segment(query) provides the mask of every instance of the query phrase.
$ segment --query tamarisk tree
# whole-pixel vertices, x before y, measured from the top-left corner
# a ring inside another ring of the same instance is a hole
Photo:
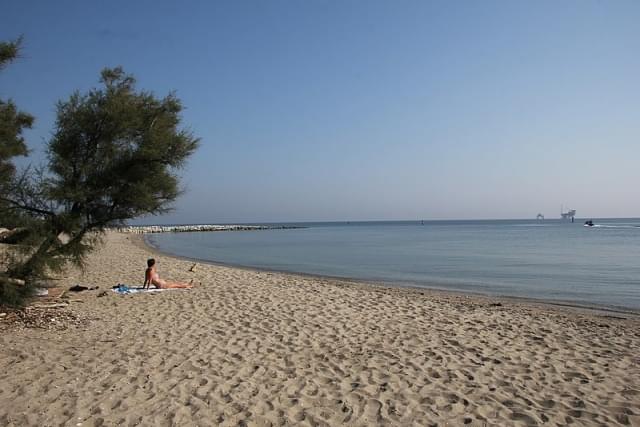
[[[12,100],[0,100],[0,196],[6,194],[15,175],[15,167],[11,159],[16,156],[26,156],[28,152],[22,133],[24,129],[31,128],[33,121],[33,116],[19,110]],[[0,70],[4,69],[6,66],[17,58],[20,50],[21,38],[14,41],[6,42],[0,41]],[[1,225],[10,226],[17,220],[8,216],[9,212],[2,210],[2,202],[0,199],[0,213],[4,213],[4,218],[0,219]]]
[[[145,215],[157,215],[167,211],[180,192],[178,171],[197,147],[199,141],[190,131],[180,128],[181,103],[173,93],[159,100],[150,92],[136,90],[135,79],[120,68],[102,70],[100,87],[83,94],[77,92],[57,104],[57,117],[53,134],[47,145],[48,162],[45,167],[27,171],[12,179],[10,187],[1,197],[5,211],[20,215],[26,224],[19,255],[11,259],[4,275],[4,284],[0,284],[0,302],[15,303],[16,290],[29,289],[49,271],[60,271],[68,262],[82,266],[86,255],[95,245],[107,227],[123,224],[126,220]]]

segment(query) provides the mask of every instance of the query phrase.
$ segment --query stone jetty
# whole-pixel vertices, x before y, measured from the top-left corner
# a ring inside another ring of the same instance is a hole
[[[159,225],[141,226],[130,226],[120,227],[113,229],[118,232],[125,233],[143,234],[150,233],[185,232],[199,232],[222,231],[260,230],[275,229],[282,229],[301,228],[303,227],[291,226],[274,226],[252,225],[220,225],[201,224],[197,225],[169,225],[163,226]]]

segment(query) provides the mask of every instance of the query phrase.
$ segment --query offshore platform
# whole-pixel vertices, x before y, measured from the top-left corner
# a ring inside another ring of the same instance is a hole
[[[561,208],[560,215],[562,220],[569,220],[573,223],[574,222],[574,218],[576,214],[576,210],[575,209],[571,209],[566,212],[564,212],[562,205]]]

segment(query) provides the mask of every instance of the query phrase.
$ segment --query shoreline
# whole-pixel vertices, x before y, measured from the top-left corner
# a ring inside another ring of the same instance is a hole
[[[42,315],[38,325],[0,323],[0,425],[80,425],[84,427],[112,425],[332,426],[487,425],[634,425],[640,422],[640,320],[553,306],[447,292],[379,286],[348,281],[212,265],[178,258],[154,252],[137,236],[109,232],[99,247],[88,256],[86,271],[70,270],[61,283],[65,288],[78,284],[100,288],[73,294],[55,308],[31,308]],[[115,283],[142,284],[146,259],[157,254],[159,275],[168,280],[195,281],[195,288],[122,295],[109,290]]]
[[[189,257],[166,252],[149,242],[143,234],[135,234],[136,239],[132,241],[142,248],[159,255],[192,262],[216,266],[239,269],[252,272],[263,272],[276,273],[297,276],[310,279],[329,280],[339,281],[356,285],[396,289],[419,293],[426,292],[442,295],[453,295],[495,300],[506,303],[528,304],[553,307],[561,310],[563,309],[596,314],[605,314],[612,313],[625,315],[640,319],[640,309],[584,303],[566,300],[542,299],[527,297],[521,297],[470,291],[466,290],[447,289],[442,287],[431,287],[409,282],[398,282],[370,279],[362,279],[292,271],[255,267]]]

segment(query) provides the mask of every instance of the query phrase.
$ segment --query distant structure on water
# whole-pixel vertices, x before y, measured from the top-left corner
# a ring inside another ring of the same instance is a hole
[[[563,211],[563,207],[561,205],[561,211],[560,216],[561,214],[561,219],[566,220],[571,220],[571,222],[574,222],[574,218],[576,214],[576,210],[575,209],[571,209],[566,212]]]
[[[542,213],[538,213],[536,217],[537,220],[540,221],[544,221],[544,215]]]

